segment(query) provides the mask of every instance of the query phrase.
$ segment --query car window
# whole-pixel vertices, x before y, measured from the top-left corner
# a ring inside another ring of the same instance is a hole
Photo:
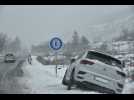
[[[119,67],[120,69],[122,65],[121,62],[121,61],[111,57],[112,56],[110,56],[96,52],[90,52],[92,51],[88,52],[87,57],[86,58],[98,60],[106,64]]]

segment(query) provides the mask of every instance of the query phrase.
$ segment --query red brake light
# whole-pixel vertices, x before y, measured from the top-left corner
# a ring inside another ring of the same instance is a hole
[[[80,64],[86,64],[93,65],[94,63],[94,62],[87,60],[82,60],[81,59]]]

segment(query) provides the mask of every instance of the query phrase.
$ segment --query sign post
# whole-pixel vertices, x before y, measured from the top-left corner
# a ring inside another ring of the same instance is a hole
[[[57,71],[58,67],[57,60],[57,55],[58,55],[56,51],[55,53],[55,61],[56,67],[55,68],[56,78],[57,76]]]
[[[55,61],[56,65],[55,70],[56,76],[57,78],[57,69],[58,65],[57,62],[57,58],[58,52],[57,52],[60,48],[61,50],[61,48],[63,44],[61,39],[57,37],[53,37],[55,38],[52,38],[50,42],[50,46],[55,52]]]

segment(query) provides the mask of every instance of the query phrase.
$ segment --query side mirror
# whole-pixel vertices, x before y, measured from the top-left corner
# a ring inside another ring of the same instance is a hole
[[[70,61],[71,64],[75,62],[76,59],[74,58],[73,57]]]

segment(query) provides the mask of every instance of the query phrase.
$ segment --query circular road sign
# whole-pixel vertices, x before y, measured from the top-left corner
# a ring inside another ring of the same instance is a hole
[[[54,50],[59,50],[62,46],[63,44],[61,39],[57,37],[56,37],[52,38],[52,40],[50,42],[50,47]]]

